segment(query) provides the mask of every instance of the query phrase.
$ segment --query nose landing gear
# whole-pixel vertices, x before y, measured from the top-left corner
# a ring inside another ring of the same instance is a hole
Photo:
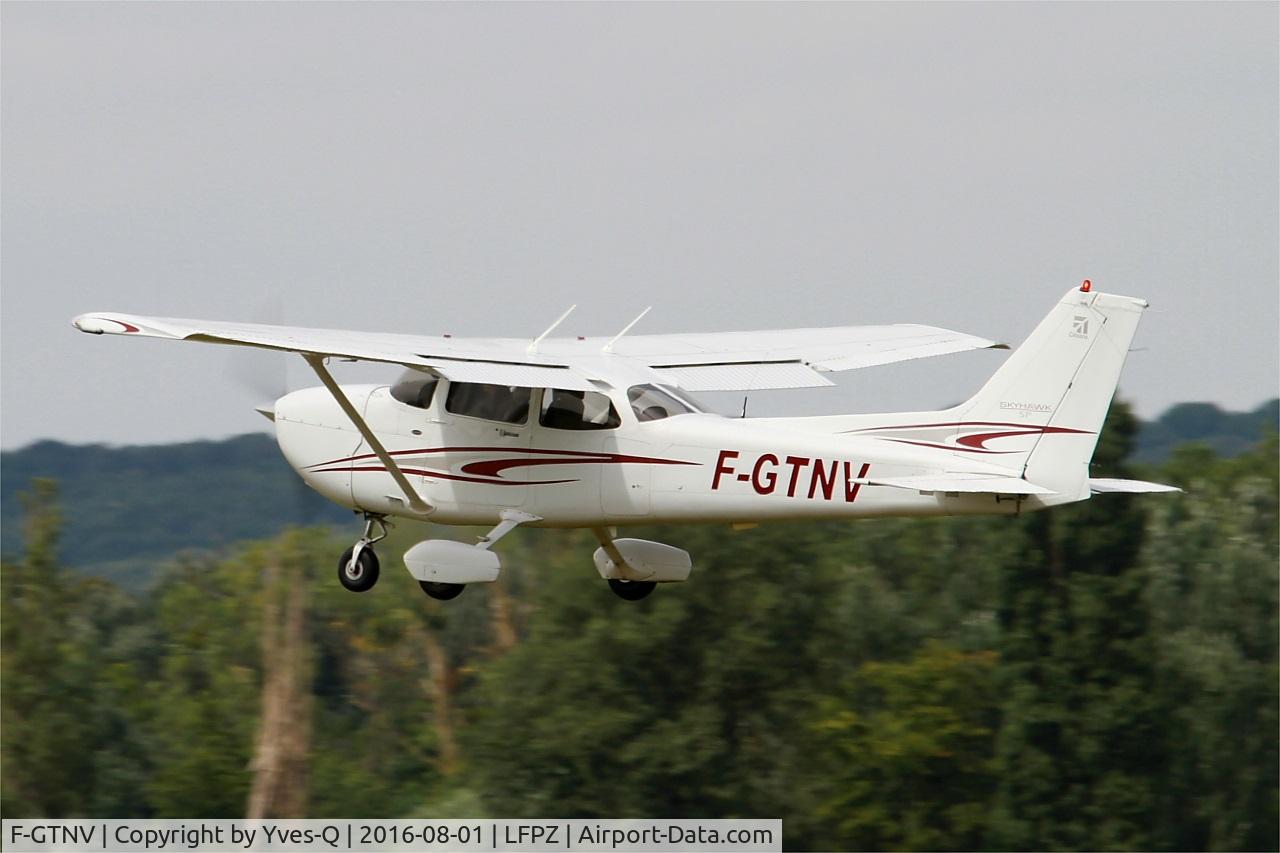
[[[366,523],[363,535],[355,544],[345,550],[338,564],[338,578],[343,587],[352,592],[364,592],[372,588],[377,582],[380,571],[379,560],[372,546],[387,536],[387,525],[383,516],[372,514],[365,514]],[[378,535],[373,535],[375,527],[379,530]]]

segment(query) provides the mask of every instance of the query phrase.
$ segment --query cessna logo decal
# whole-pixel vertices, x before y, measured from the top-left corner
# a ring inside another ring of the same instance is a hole
[[[734,481],[748,483],[758,495],[784,494],[788,497],[803,496],[813,500],[820,495],[826,501],[841,500],[851,504],[857,497],[862,484],[854,481],[865,478],[870,467],[869,463],[864,463],[855,471],[855,462],[818,459],[805,456],[780,456],[770,453],[760,454],[750,466],[740,463],[740,451],[720,450],[711,485],[713,491],[720,490],[725,483]],[[739,463],[745,470],[737,470]]]

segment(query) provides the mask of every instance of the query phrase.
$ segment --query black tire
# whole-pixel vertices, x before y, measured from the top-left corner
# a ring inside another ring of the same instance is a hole
[[[626,581],[609,578],[608,582],[611,589],[618,596],[629,601],[638,601],[651,594],[656,586],[656,582],[650,581]]]
[[[466,588],[466,584],[461,584],[434,582],[419,581],[419,586],[426,595],[437,600],[451,600],[461,594]]]
[[[348,571],[348,565],[354,550],[353,546],[346,549],[343,553],[337,567],[338,578],[343,587],[352,592],[365,592],[372,588],[377,582],[380,571],[379,561],[372,547],[365,546],[361,551],[354,575]]]

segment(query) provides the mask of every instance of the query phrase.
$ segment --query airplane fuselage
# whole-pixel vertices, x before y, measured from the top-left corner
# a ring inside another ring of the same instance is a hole
[[[610,394],[622,417],[618,427],[591,431],[564,430],[542,425],[534,414],[521,423],[498,422],[444,412],[442,392],[426,410],[393,400],[388,386],[362,385],[343,389],[432,511],[425,520],[448,524],[494,525],[503,510],[517,510],[538,517],[530,526],[593,527],[651,523],[750,523],[784,519],[829,519],[890,515],[1010,514],[1049,506],[1045,498],[916,491],[870,485],[868,477],[908,476],[958,465],[953,452],[897,440],[829,432],[824,418],[732,419],[708,413],[692,413],[641,423],[620,395]],[[277,438],[287,459],[309,485],[336,502],[364,512],[418,518],[380,461],[322,387],[292,393],[275,404]],[[962,460],[965,471],[1008,475],[1008,470],[980,458]],[[540,391],[535,389],[531,412],[537,412]]]

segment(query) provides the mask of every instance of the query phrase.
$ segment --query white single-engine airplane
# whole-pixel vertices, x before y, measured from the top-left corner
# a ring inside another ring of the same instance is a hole
[[[349,591],[367,591],[379,578],[375,543],[384,537],[389,515],[456,525],[494,525],[476,544],[427,539],[404,553],[406,567],[428,596],[449,600],[470,584],[496,581],[501,567],[492,545],[517,526],[590,528],[601,543],[593,556],[598,572],[621,598],[638,601],[660,583],[686,581],[693,566],[688,552],[662,543],[615,537],[613,528],[650,522],[750,524],[772,520],[975,514],[1015,514],[1088,499],[1093,493],[1177,491],[1171,487],[1138,481],[1089,478],[1089,463],[1145,301],[1097,292],[1086,282],[1066,295],[975,396],[954,408],[930,412],[733,419],[705,412],[689,392],[829,386],[825,373],[1001,345],[966,334],[920,325],[855,326],[727,333],[627,336],[638,318],[611,339],[547,337],[567,315],[533,341],[415,336],[93,313],[73,319],[80,331],[255,347],[299,353],[324,386],[292,392],[262,412],[273,420],[282,454],[309,486],[365,517],[364,535],[339,558],[338,579]],[[408,368],[394,385],[338,385],[325,365],[330,358],[391,363]]]

